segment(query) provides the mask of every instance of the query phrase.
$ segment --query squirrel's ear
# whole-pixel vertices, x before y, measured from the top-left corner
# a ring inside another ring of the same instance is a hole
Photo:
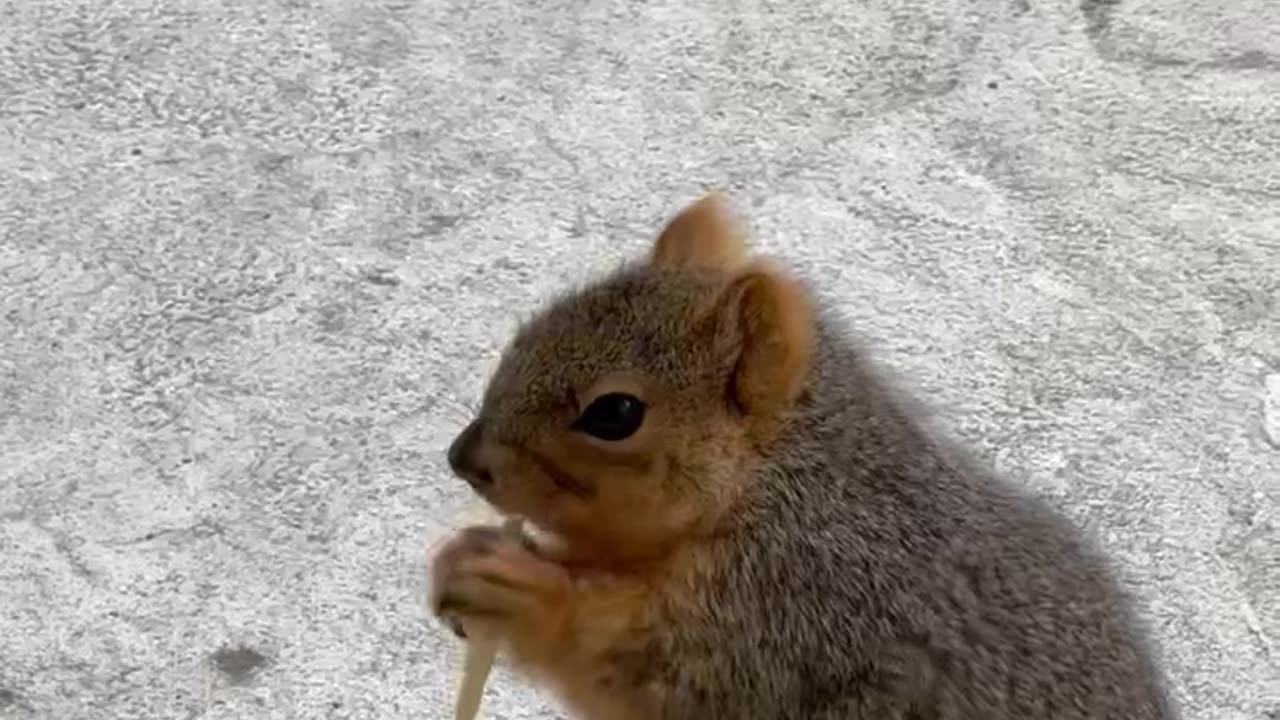
[[[716,305],[718,343],[725,359],[732,362],[730,399],[748,416],[767,423],[794,402],[803,387],[811,369],[816,341],[816,320],[811,298],[800,283],[776,267],[757,261],[736,275],[719,295]]]
[[[727,201],[718,193],[710,193],[686,207],[671,220],[654,243],[651,258],[654,265],[680,269],[711,270],[728,271],[740,266],[746,258],[746,246],[740,226],[728,207]]]

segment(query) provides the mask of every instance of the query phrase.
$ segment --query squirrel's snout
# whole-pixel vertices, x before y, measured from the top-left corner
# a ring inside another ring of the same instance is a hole
[[[468,424],[454,440],[448,450],[447,457],[452,470],[476,489],[481,490],[493,483],[493,476],[481,459],[479,450],[482,437],[482,422],[478,419]]]

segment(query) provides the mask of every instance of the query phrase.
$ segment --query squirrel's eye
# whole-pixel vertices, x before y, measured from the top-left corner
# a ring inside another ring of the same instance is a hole
[[[589,405],[572,425],[573,429],[606,441],[618,441],[628,438],[638,430],[644,420],[645,406],[640,400],[630,395],[619,393],[611,393],[599,397]]]

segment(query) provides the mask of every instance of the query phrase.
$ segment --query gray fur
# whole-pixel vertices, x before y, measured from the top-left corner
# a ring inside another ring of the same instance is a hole
[[[618,669],[636,683],[657,683],[669,701],[661,716],[666,720],[846,720],[887,717],[938,720],[1171,720],[1174,716],[1164,694],[1146,634],[1106,563],[1083,537],[1047,506],[980,472],[925,434],[830,320],[824,320],[814,373],[786,431],[773,445],[731,521],[713,542],[717,572],[703,580],[697,602],[668,606],[656,634],[639,654],[618,656]]]

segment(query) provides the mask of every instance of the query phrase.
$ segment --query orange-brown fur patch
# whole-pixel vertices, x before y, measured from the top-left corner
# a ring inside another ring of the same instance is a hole
[[[640,648],[647,638],[648,629],[656,621],[655,608],[660,601],[680,603],[680,590],[710,572],[710,561],[693,546],[687,546],[660,559],[630,567],[626,573],[586,570],[574,575],[571,605],[565,615],[563,633],[554,645],[526,643],[512,647],[517,663],[548,682],[570,706],[591,720],[648,720],[656,716],[663,699],[654,688],[624,687],[608,681],[609,658],[622,651]]]
[[[719,310],[724,320],[723,342],[737,352],[733,391],[736,399],[750,418],[753,438],[759,442],[764,441],[785,409],[795,400],[809,372],[815,346],[815,323],[810,300],[798,284],[779,270],[758,262],[734,278],[725,291]]]
[[[655,242],[651,256],[653,264],[675,269],[694,270],[727,271],[739,266],[746,258],[746,247],[738,221],[731,214],[724,199],[718,193],[711,193],[684,209],[671,220]]]

